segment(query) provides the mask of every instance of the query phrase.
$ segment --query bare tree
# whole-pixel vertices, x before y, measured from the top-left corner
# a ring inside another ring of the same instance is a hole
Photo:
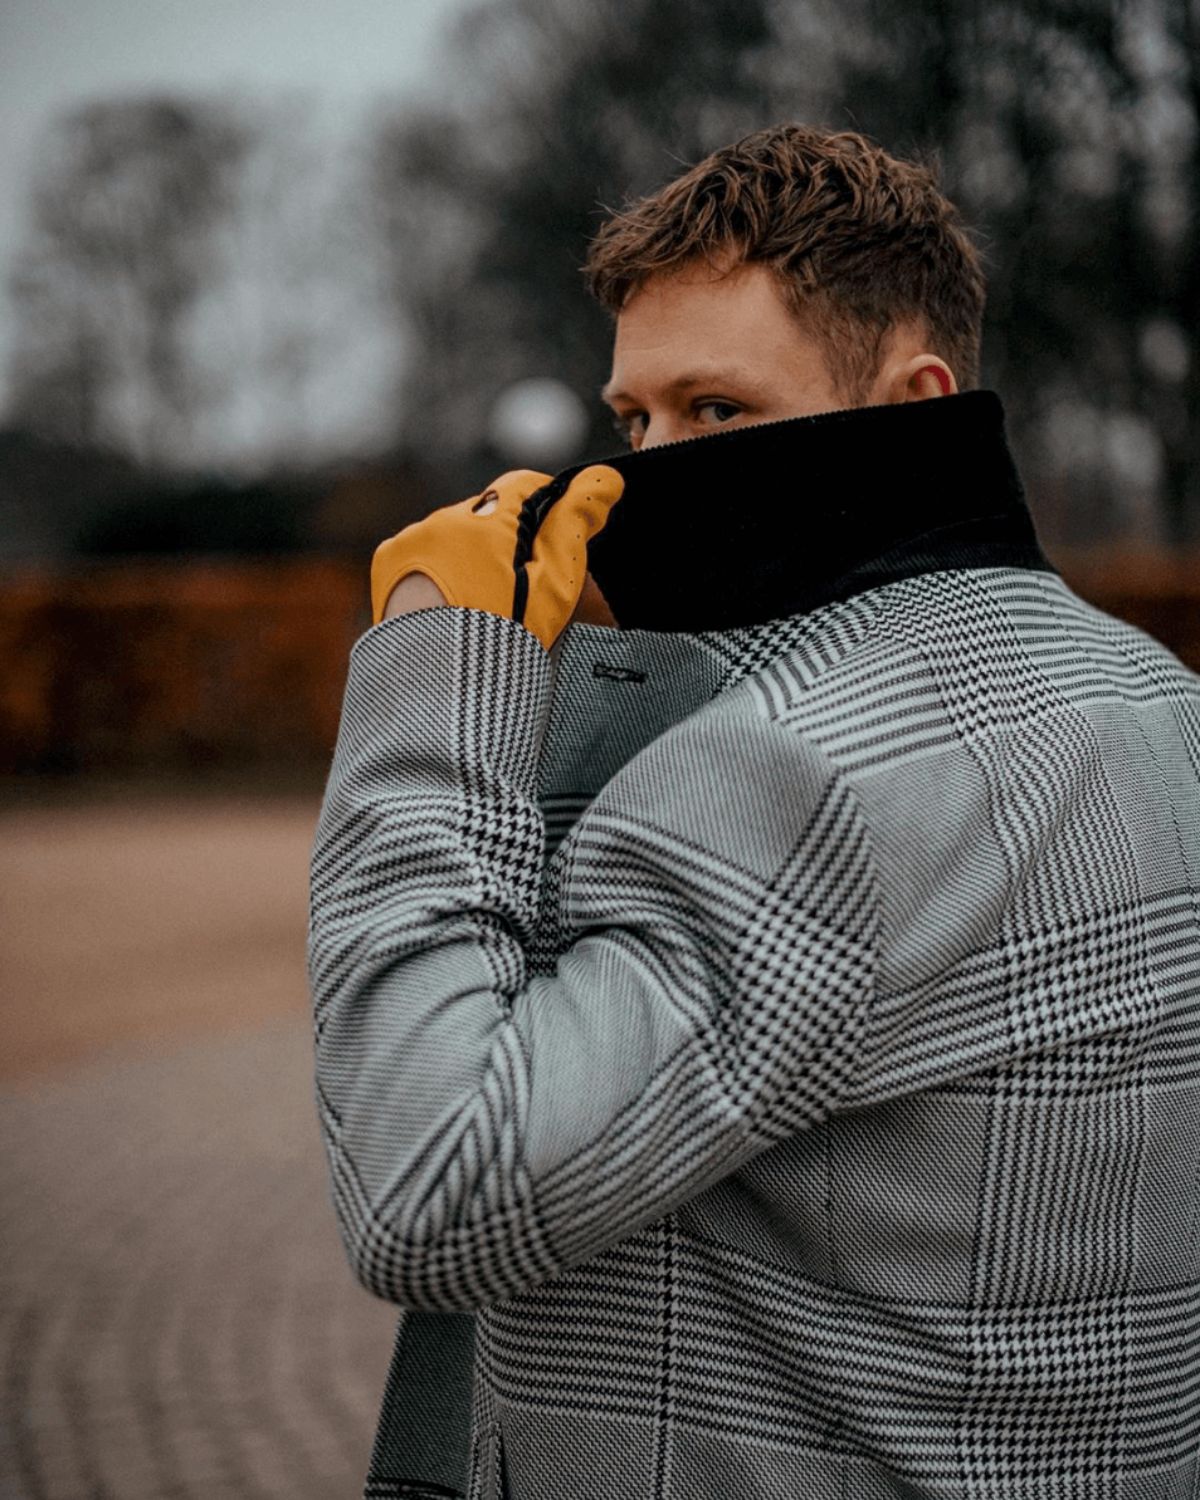
[[[309,92],[243,103],[239,112],[251,139],[238,168],[235,206],[215,228],[222,275],[213,276],[196,306],[190,340],[196,378],[211,395],[201,433],[202,449],[216,462],[241,469],[302,468],[382,443],[388,438],[387,405],[400,356],[398,331],[381,315],[374,221],[368,210],[365,135],[360,124],[332,117]]]
[[[937,153],[951,192],[982,231],[989,276],[984,376],[1004,392],[1027,473],[1038,488],[1043,517],[1063,540],[1137,534],[1181,542],[1200,531],[1200,495],[1195,488],[1200,427],[1200,390],[1185,375],[1197,323],[1197,132],[1200,120],[1195,0],[932,0],[911,12],[888,0],[865,0],[867,47],[843,32],[842,94],[852,122],[894,145]]]
[[[577,268],[603,207],[653,185],[737,133],[788,117],[864,131],[898,152],[938,158],[947,190],[979,230],[991,284],[984,343],[984,379],[1004,393],[1021,462],[1054,542],[1136,533],[1180,542],[1200,533],[1200,245],[1200,0],[807,0],[697,6],[678,0],[496,0],[467,14],[453,54],[458,84],[450,104],[393,118],[378,134],[376,178],[396,313],[414,342],[410,376],[398,402],[411,442],[457,461],[456,484],[482,465],[478,441],[490,397],[505,381],[526,374],[557,374],[591,401],[607,360],[608,326],[581,295]]]
[[[1170,144],[1165,174],[1168,199],[1164,237],[1169,246],[1165,297],[1150,328],[1159,338],[1146,343],[1147,362],[1158,381],[1166,449],[1166,495],[1174,534],[1181,540],[1200,540],[1200,0],[1160,0],[1165,12],[1163,29],[1168,50],[1160,80],[1164,111],[1174,126],[1161,132]],[[1147,110],[1147,133],[1156,131],[1159,111]]]
[[[249,144],[244,127],[225,106],[155,99],[96,103],[67,117],[51,135],[34,179],[32,235],[14,281],[19,325],[12,381],[14,419],[38,433],[76,443],[115,448],[146,464],[170,462],[187,449],[204,393],[198,389],[187,347],[188,318],[215,269],[216,229],[232,208],[236,170]]]
[[[457,103],[448,109],[408,111],[382,122],[377,138],[375,183],[395,311],[414,349],[397,403],[406,442],[440,462],[448,485],[468,484],[493,459],[482,440],[490,400],[506,382],[533,374],[555,376],[577,390],[595,414],[592,451],[611,451],[617,440],[595,394],[607,371],[609,332],[605,315],[582,295],[579,268],[606,203],[616,206],[628,192],[648,189],[687,160],[762,122],[771,93],[765,65],[773,39],[766,0],[721,0],[699,7],[687,0],[602,0],[586,6],[546,0],[504,0],[469,11],[456,38]]]

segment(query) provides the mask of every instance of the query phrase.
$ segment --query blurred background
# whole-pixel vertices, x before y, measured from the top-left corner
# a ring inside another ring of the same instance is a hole
[[[367,575],[376,542],[514,464],[555,468],[620,446],[595,392],[608,373],[609,323],[581,288],[585,245],[608,211],[742,133],[784,118],[867,132],[897,154],[938,158],[945,188],[978,231],[990,278],[983,384],[999,390],[1044,547],[1079,593],[1146,628],[1200,669],[1200,4],[1195,0],[452,0],[105,0],[8,0],[0,14],[0,1055],[3,1415],[0,1495],[76,1499],[359,1494],[397,1312],[355,1286],[335,1235],[311,1097],[304,954],[308,851],[333,743],[350,644],[369,623]]]

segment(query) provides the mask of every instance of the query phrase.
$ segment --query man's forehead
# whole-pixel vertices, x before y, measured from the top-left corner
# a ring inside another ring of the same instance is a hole
[[[775,376],[822,363],[822,351],[801,327],[780,293],[777,277],[763,264],[746,264],[717,275],[709,268],[652,276],[626,302],[617,317],[610,379],[600,396],[609,403],[626,398],[645,401],[651,392],[670,398],[690,388],[709,386],[708,395],[733,395],[732,384],[751,397]]]

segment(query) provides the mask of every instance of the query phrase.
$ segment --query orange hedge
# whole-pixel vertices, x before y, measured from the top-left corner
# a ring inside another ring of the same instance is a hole
[[[23,570],[0,581],[0,773],[194,771],[210,767],[267,769],[326,767],[334,745],[349,648],[370,623],[366,564],[317,559],[254,561],[184,559],[95,563]],[[1112,552],[1055,557],[1068,580],[1084,597],[1150,631],[1200,672],[1200,559]]]
[[[166,767],[190,771],[213,764],[296,766],[327,760],[334,744],[348,652],[356,636],[370,624],[364,569],[350,564],[319,560],[250,562],[188,560],[105,563],[11,574],[0,586],[0,655],[7,667],[0,681],[0,771],[125,771]]]

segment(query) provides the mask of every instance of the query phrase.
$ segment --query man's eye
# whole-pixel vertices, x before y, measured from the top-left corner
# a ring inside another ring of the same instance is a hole
[[[700,403],[695,408],[696,416],[700,417],[705,411],[714,413],[713,419],[717,424],[730,420],[740,412],[741,408],[730,402],[713,400]]]
[[[642,424],[646,414],[639,412],[619,413],[613,415],[613,426],[626,442],[632,444],[636,438],[640,438],[643,434]]]

